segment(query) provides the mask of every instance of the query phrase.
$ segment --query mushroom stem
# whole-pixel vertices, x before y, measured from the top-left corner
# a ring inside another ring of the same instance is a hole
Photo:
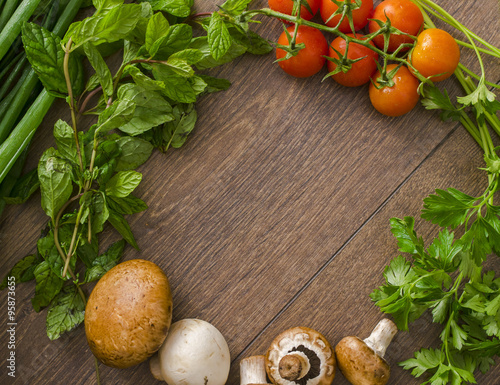
[[[261,355],[256,355],[258,356],[253,356],[242,359],[240,363],[240,385],[266,385],[267,383],[266,373],[265,366],[265,356]]]
[[[150,358],[150,370],[155,379],[162,381],[164,381],[164,380],[161,374],[160,362],[159,359],[158,354],[156,354]]]
[[[279,363],[279,372],[282,378],[289,381],[293,381],[298,380],[302,378],[309,372],[310,368],[310,364],[308,360],[305,356],[295,353],[291,353],[283,356]]]
[[[370,336],[364,340],[365,344],[375,351],[379,356],[383,358],[385,354],[387,348],[391,342],[398,330],[394,322],[393,322],[388,319],[382,319],[376,326],[373,330]]]

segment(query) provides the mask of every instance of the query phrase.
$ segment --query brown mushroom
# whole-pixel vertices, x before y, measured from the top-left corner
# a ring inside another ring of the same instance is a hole
[[[285,385],[328,385],[332,383],[335,375],[335,367],[336,363],[334,351],[324,336],[315,330],[305,327],[296,327],[287,330],[278,335],[271,344],[266,355],[266,370],[270,379],[274,384]]]
[[[266,375],[265,360],[265,356],[261,355],[252,356],[245,358],[240,361],[240,385],[269,385],[267,381]]]
[[[377,325],[368,338],[364,340],[352,336],[343,338],[335,348],[338,366],[342,373],[351,384],[356,385],[384,385],[388,382],[390,375],[390,367],[384,358],[384,354],[392,339],[397,332],[397,326],[391,321],[387,319],[383,319]]]
[[[127,261],[117,265],[107,272],[97,283],[88,300],[85,313],[85,330],[89,346],[94,355],[106,365],[117,368],[126,368],[144,361],[158,350],[165,339],[171,323],[172,311],[172,299],[167,277],[161,269],[155,264],[145,260],[138,259]]]

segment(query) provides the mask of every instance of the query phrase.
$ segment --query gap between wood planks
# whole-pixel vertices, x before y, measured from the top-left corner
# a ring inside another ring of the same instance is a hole
[[[231,362],[231,365],[235,364],[258,339],[300,296],[313,282],[346,247],[371,220],[380,212],[395,195],[413,176],[429,158],[431,158],[458,129],[461,125],[458,121],[457,123],[444,138],[443,138],[403,180],[360,226],[355,231],[341,246],[311,277],[296,293],[271,319],[262,329],[242,350]]]

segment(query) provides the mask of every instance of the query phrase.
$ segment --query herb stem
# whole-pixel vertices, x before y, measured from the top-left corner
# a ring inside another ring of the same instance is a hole
[[[63,65],[64,74],[66,82],[68,94],[68,101],[70,109],[72,122],[73,131],[75,140],[77,153],[79,162],[80,171],[83,172],[83,163],[78,136],[77,126],[77,122],[75,110],[74,99],[71,81],[71,77],[69,71],[69,64],[70,52],[72,44],[72,39],[70,37],[65,47],[65,53]]]

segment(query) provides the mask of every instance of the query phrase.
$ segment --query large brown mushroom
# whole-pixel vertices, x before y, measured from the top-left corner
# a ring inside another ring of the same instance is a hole
[[[330,385],[334,379],[336,362],[334,352],[329,343],[323,335],[316,331],[307,327],[294,327],[283,332],[274,339],[269,348],[266,355],[266,370],[270,379],[274,384],[285,385]]]
[[[157,351],[165,339],[171,323],[172,313],[172,299],[167,277],[161,269],[154,263],[144,260],[137,259],[127,261],[117,265],[107,272],[99,281],[93,290],[87,302],[85,314],[85,330],[89,346],[94,355],[106,365],[117,368],[126,368],[137,364],[145,360]]]
[[[351,384],[356,385],[384,385],[388,382],[390,375],[390,367],[384,358],[386,350],[397,331],[397,326],[391,321],[387,319],[383,319],[377,325],[369,337],[363,340],[353,336],[343,338],[335,348],[338,366],[342,373]]]

